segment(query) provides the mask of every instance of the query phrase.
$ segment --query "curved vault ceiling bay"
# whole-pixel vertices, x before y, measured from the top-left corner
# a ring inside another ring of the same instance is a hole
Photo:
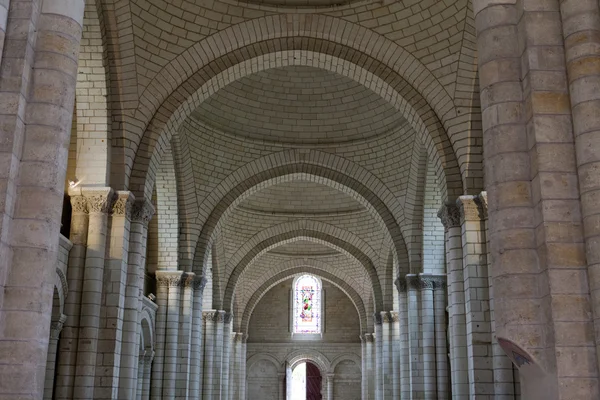
[[[331,153],[359,164],[383,180],[391,183],[389,188],[402,204],[405,200],[414,143],[414,132],[402,115],[386,101],[366,87],[347,77],[319,68],[304,66],[288,66],[268,69],[242,78],[227,85],[208,98],[193,113],[179,133],[188,137],[199,203],[226,177],[253,160],[287,149],[312,148]],[[319,180],[311,180],[299,175],[290,180],[277,180],[269,185],[263,185],[242,201],[223,220],[217,236],[220,272],[218,285],[222,296],[230,278],[229,259],[241,250],[254,235],[277,225],[298,220],[315,220],[355,235],[370,248],[371,260],[382,283],[389,279],[385,261],[392,247],[389,233],[364,206],[343,191],[343,186],[333,187]],[[241,276],[235,294],[238,308],[257,289],[278,265],[273,259],[288,264],[298,259],[327,259],[334,275],[342,273],[354,282],[356,291],[367,300],[372,294],[371,280],[360,263],[328,246],[307,240],[298,240],[276,246],[258,257]]]

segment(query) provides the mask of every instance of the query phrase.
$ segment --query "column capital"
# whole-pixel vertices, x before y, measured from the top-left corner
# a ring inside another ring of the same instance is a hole
[[[361,340],[365,342],[366,343],[372,343],[374,342],[374,338],[372,333],[365,333],[361,335]]]
[[[132,192],[126,191],[117,191],[115,194],[115,199],[112,205],[111,210],[111,215],[123,216],[129,219],[131,218],[132,209],[135,199],[135,197]]]
[[[223,322],[226,324],[230,324],[232,322],[233,318],[233,313],[227,312],[222,312],[224,313],[223,318]]]
[[[402,277],[398,277],[394,282],[397,289],[399,293],[406,293],[407,289],[407,286],[406,279]]]
[[[132,213],[131,217],[132,221],[136,222],[140,222],[146,226],[148,225],[153,216],[155,212],[155,208],[154,207],[149,200],[144,199],[140,199],[135,201],[132,208]]]
[[[415,290],[435,290],[444,289],[447,285],[447,279],[446,275],[420,274],[407,274],[406,277],[406,285],[408,289]]]
[[[439,210],[437,215],[446,230],[456,227],[460,227],[460,213],[459,209],[456,204],[450,203],[446,203]]]
[[[156,271],[156,278],[157,286],[166,286],[170,287],[177,286],[181,286],[183,276],[186,275],[183,271]]]
[[[221,310],[211,310],[203,312],[202,317],[203,321],[210,321],[218,323],[223,323],[225,322],[226,314],[233,315],[230,313],[226,313],[225,311]]]
[[[60,316],[55,319],[52,319],[50,329],[50,338],[53,339],[58,339],[60,334],[67,319],[67,317],[65,314],[61,314]]]
[[[479,221],[484,219],[483,211],[480,206],[480,202],[477,196],[465,195],[459,197],[456,202],[458,208],[460,212],[460,218],[462,224],[466,221]]]
[[[86,198],[87,202],[87,207],[88,213],[98,213],[107,214],[111,210],[112,206],[117,198],[117,194],[110,187],[100,188],[88,188],[84,187],[80,189],[80,191],[82,196]]]
[[[244,334],[242,333],[234,333],[234,342],[237,343],[242,343],[244,338]]]
[[[334,380],[335,376],[336,375],[332,373],[328,373],[326,376],[326,377],[328,381],[332,380],[330,381]]]
[[[199,275],[201,276],[196,275],[194,278],[193,285],[194,291],[203,291],[206,285],[207,281],[206,277],[203,275]]]

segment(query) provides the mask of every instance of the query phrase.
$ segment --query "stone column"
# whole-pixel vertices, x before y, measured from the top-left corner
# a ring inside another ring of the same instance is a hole
[[[204,328],[204,347],[202,397],[204,399],[213,399],[214,393],[214,381],[213,377],[214,373],[215,355],[215,341],[214,343],[216,325],[216,321],[217,310],[203,311],[202,317]]]
[[[384,378],[383,369],[383,342],[382,321],[381,314],[375,312],[374,317],[374,329],[375,361],[375,400],[383,400],[383,376]]]
[[[146,248],[147,244],[148,225],[155,211],[151,203],[146,200],[137,200],[133,205],[131,212],[128,259],[124,306],[122,342],[120,366],[119,393],[119,398],[131,398],[137,386],[136,380],[138,375],[137,370],[138,363],[136,358],[138,353],[140,333],[138,319],[142,308],[143,286],[145,271]]]
[[[144,359],[142,379],[143,380],[142,391],[142,395],[141,400],[149,400],[150,396],[151,378],[151,374],[153,363],[154,355],[155,357],[154,351],[150,351],[145,353]]]
[[[247,343],[248,335],[244,334],[242,341],[241,365],[241,373],[242,379],[241,392],[240,399],[246,400],[247,377],[247,372],[246,368],[247,362]]]
[[[367,389],[367,399],[375,399],[375,359],[374,336],[372,333],[364,333],[365,351],[365,370],[362,371],[365,376],[365,380]]]
[[[421,282],[418,276],[413,274],[406,275],[407,286],[408,314],[408,328],[409,338],[408,342],[410,381],[410,393],[413,398],[425,399],[425,390],[424,383],[425,367],[423,364],[423,354],[424,352],[423,345],[421,313],[421,307],[420,288]]]
[[[187,281],[187,278],[183,272],[179,271],[156,271],[157,286],[162,285],[168,287],[167,313],[166,318],[167,323],[165,331],[164,346],[162,398],[176,398],[176,393],[177,372],[178,354],[179,328],[181,308],[180,304],[182,291],[183,281]]]
[[[388,400],[393,398],[393,388],[394,384],[393,367],[393,340],[395,339],[393,336],[393,323],[392,314],[389,312],[381,312],[381,336],[382,342],[381,346],[382,352],[381,363],[382,373],[381,377],[382,387],[382,399]]]
[[[597,362],[600,366],[600,190],[600,92],[600,55],[597,50],[600,45],[600,12],[598,0],[560,1],[560,8],[568,77],[569,90],[572,113],[581,206],[586,247],[587,264],[593,307],[596,341]]]
[[[244,377],[242,375],[242,358],[245,358],[245,354],[242,353],[243,338],[244,334],[242,333],[233,333],[233,346],[234,350],[233,367],[233,376],[229,377],[233,384],[230,390],[230,395],[233,400],[245,400],[241,398],[242,391],[241,388],[245,381]],[[283,393],[283,389],[280,387],[278,393],[281,394]]]
[[[223,387],[224,379],[223,381],[224,365],[224,328],[226,316],[226,311],[220,310],[215,313],[215,326],[213,332],[214,359],[212,375],[213,381],[213,396],[219,399],[223,398]]]
[[[46,1],[38,7],[20,4],[9,9],[7,34],[5,40],[11,51],[2,54],[3,73],[0,79],[0,88],[5,104],[1,117],[3,150],[0,161],[3,166],[0,178],[0,219],[4,222],[0,228],[0,289],[4,294],[0,299],[0,345],[4,361],[0,367],[0,398],[42,398],[51,318],[54,273],[59,241],[60,221],[67,156],[73,108],[84,4],[83,0],[68,1]],[[9,5],[6,1],[2,1],[3,9]]]
[[[70,199],[72,210],[70,237],[73,246],[70,251],[67,271],[68,293],[65,299],[64,311],[67,316],[61,335],[60,348],[59,352],[54,397],[58,400],[69,400],[73,398],[73,394],[77,357],[77,348],[79,333],[79,328],[84,269],[85,265],[88,228],[88,211],[86,198],[80,195],[71,194]]]
[[[163,376],[163,365],[165,357],[165,343],[167,320],[169,289],[169,279],[160,279],[158,274],[156,282],[156,305],[158,306],[156,314],[155,331],[155,354],[154,365],[152,371],[151,388],[152,386],[151,395],[152,400],[162,400]]]
[[[334,374],[327,374],[326,378],[327,382],[327,400],[333,400],[334,398]]]
[[[360,334],[361,346],[361,399],[365,399],[369,398],[368,391],[367,367],[367,358],[366,339],[365,334]]]
[[[178,333],[177,367],[176,398],[189,399],[189,389],[190,381],[192,328],[194,285],[195,273],[185,273],[182,277],[180,284],[180,293],[181,297]]]
[[[60,316],[52,320],[50,328],[50,336],[48,348],[48,353],[46,365],[45,379],[44,396],[44,400],[53,400],[53,395],[54,387],[56,359],[57,355],[57,348],[60,335],[63,328],[63,325],[67,318],[67,315],[61,314]]]
[[[144,380],[143,373],[144,375],[145,357],[145,352],[140,351],[140,353],[138,359],[138,368],[137,385],[135,398],[138,400],[141,400],[143,391]]]
[[[393,380],[392,385],[393,392],[392,393],[392,398],[397,399],[401,398],[401,385],[400,376],[401,372],[400,363],[400,346],[401,341],[400,334],[399,313],[395,311],[390,312],[391,322],[391,340],[392,362],[392,376]]]
[[[398,291],[398,299],[399,309],[398,313],[399,325],[399,363],[400,399],[410,399],[411,393],[411,385],[409,343],[408,301],[408,292],[407,283],[405,277],[396,278],[395,284]]]
[[[204,356],[203,335],[202,304],[204,288],[206,284],[206,278],[203,276],[195,276],[193,286],[193,310],[192,325],[190,371],[190,383],[189,400],[200,400],[202,392],[201,388],[203,369],[203,354]]]
[[[230,399],[229,392],[230,379],[231,379],[230,371],[231,363],[231,347],[232,343],[231,338],[231,323],[234,316],[230,313],[225,313],[224,318],[222,338],[223,343],[222,346],[223,350],[222,363],[222,375],[221,394],[221,398],[228,400]]]
[[[292,382],[293,378],[292,373],[293,372],[291,366],[288,364],[286,364],[286,395],[285,399],[288,400],[292,399],[293,392],[292,387]]]
[[[485,232],[482,212],[475,196],[460,196],[456,203],[460,211],[463,252],[463,272],[465,296],[465,307],[467,338],[467,347],[470,396],[482,399],[492,398],[494,393],[494,383],[492,353],[492,337],[490,319],[488,271],[487,266],[487,252],[485,240]]]
[[[466,321],[464,299],[464,280],[463,271],[462,236],[460,222],[460,213],[458,207],[454,204],[445,204],[438,214],[445,228],[446,246],[446,258],[448,278],[448,298],[449,318],[452,397],[457,400],[464,400],[469,399],[469,387],[467,350]]]
[[[433,286],[433,305],[435,342],[435,363],[437,387],[437,400],[448,400],[452,397],[449,391],[449,370],[448,359],[447,336],[447,322],[446,313],[447,295],[446,291],[447,283],[447,275],[433,275],[429,277]]]
[[[128,256],[131,210],[134,199],[133,193],[126,191],[118,191],[113,194],[114,201],[110,210],[108,239],[103,274],[103,288],[97,359],[94,393],[94,399],[117,399],[120,385],[120,361],[121,357],[125,293],[128,265]]]
[[[0,0],[0,63],[2,60],[2,55],[4,46],[7,24],[8,16],[8,12],[10,5],[10,0]]]
[[[73,398],[82,400],[94,398],[98,345],[102,299],[103,295],[104,268],[107,242],[107,228],[108,212],[111,207],[114,198],[112,189],[108,188],[88,189],[82,187],[81,191],[88,201],[89,221],[88,228],[87,247],[81,303],[80,327],[77,350],[76,376],[75,380]]]

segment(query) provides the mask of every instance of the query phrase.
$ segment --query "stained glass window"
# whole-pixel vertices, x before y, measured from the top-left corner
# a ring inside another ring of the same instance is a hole
[[[321,284],[319,279],[310,275],[304,275],[297,278],[294,285],[293,333],[298,334],[321,334]]]

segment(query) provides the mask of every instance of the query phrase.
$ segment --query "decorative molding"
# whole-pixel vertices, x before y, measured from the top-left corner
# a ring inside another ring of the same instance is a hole
[[[60,334],[67,319],[67,317],[65,314],[61,314],[59,318],[57,320],[53,320],[51,321],[50,332],[50,338],[53,339],[57,340],[58,339]]]
[[[224,323],[226,318],[226,314],[230,316],[227,318],[232,318],[233,314],[229,313],[224,312],[226,311],[220,310],[211,310],[202,313],[202,320],[205,322],[210,321],[216,323]]]
[[[382,323],[389,323],[393,322],[393,320],[390,312],[384,311],[382,312],[380,312]]]
[[[209,321],[213,321],[215,320],[215,316],[217,313],[217,311],[213,310],[209,311],[203,311],[202,314],[202,321],[205,322]]]
[[[390,311],[389,314],[390,314],[391,322],[395,322],[393,323],[399,322],[399,316],[398,312],[394,311]]]
[[[135,196],[131,192],[127,191],[119,191],[115,193],[116,195],[116,199],[112,207],[112,215],[123,216],[129,219],[131,215],[133,204],[135,200]]]
[[[234,342],[237,343],[241,343],[243,342],[244,334],[242,333],[234,333]]]
[[[155,213],[155,209],[151,202],[142,198],[141,200],[136,200],[133,205],[132,209],[131,220],[136,222],[140,222],[147,226]]]
[[[460,216],[461,214],[459,209],[456,204],[451,203],[447,203],[441,207],[437,214],[446,230],[456,227],[460,227],[460,221],[461,223]]]
[[[65,275],[61,269],[57,267],[56,269],[56,273],[58,277],[61,284],[62,291],[63,295],[63,299],[67,299],[68,289],[68,283],[67,279]]]
[[[233,313],[228,312],[224,312],[223,321],[226,324],[230,324],[232,322],[233,318]]]
[[[185,272],[181,274],[180,285],[183,288],[187,288],[189,287],[193,289],[194,279],[195,281],[195,274],[193,273]]]
[[[369,333],[364,333],[361,338],[364,342],[369,343],[373,343],[374,341],[374,339],[373,334]]]

